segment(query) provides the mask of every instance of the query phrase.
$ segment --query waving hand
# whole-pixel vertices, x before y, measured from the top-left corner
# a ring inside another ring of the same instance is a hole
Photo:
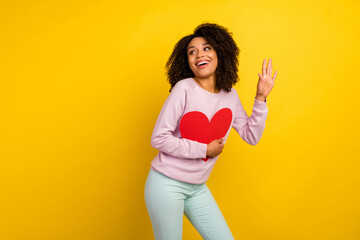
[[[264,59],[262,69],[262,74],[258,73],[259,77],[259,81],[258,81],[256,97],[257,100],[265,102],[266,97],[268,96],[272,89],[274,85],[274,81],[275,81],[277,75],[277,71],[275,71],[275,73],[273,77],[272,76],[272,61],[270,57],[268,65],[266,68],[266,59]]]

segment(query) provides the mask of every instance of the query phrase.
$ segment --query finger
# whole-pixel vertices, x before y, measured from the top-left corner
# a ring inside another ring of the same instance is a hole
[[[269,62],[270,68],[269,66],[270,69],[269,75],[271,78],[272,74],[272,60],[271,57]]]
[[[270,72],[270,67],[271,59],[269,59],[266,70],[267,76]]]
[[[265,58],[263,62],[262,75],[265,76],[266,74],[266,60]]]
[[[277,75],[277,71],[276,70],[273,78],[273,81],[275,81]]]
[[[261,80],[262,76],[259,72],[258,75],[260,78]]]

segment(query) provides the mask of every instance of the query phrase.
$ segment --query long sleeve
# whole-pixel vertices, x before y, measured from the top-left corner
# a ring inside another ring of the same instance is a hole
[[[165,102],[161,111],[159,115],[152,134],[151,141],[151,146],[159,150],[160,151],[173,156],[181,158],[195,159],[200,158],[206,158],[207,145],[199,142],[183,138],[176,137],[172,134],[176,128],[178,124],[179,119],[182,117],[185,107],[187,95],[186,89],[182,86],[181,81],[175,85],[170,94]]]
[[[265,128],[265,121],[267,117],[268,112],[267,103],[259,101],[255,99],[251,116],[249,118],[241,103],[239,97],[238,99],[237,108],[235,117],[233,127],[244,141],[251,145],[256,145],[259,141]]]

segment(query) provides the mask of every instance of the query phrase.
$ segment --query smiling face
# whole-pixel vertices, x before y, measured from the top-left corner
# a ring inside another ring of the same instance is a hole
[[[188,45],[187,50],[188,63],[190,68],[194,74],[197,79],[201,79],[214,78],[215,81],[215,71],[217,67],[218,61],[217,55],[214,49],[207,41],[204,37],[194,37]]]

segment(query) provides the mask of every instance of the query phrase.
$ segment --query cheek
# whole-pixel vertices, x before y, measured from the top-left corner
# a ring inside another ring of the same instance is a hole
[[[215,53],[214,60],[216,61],[213,61],[217,64],[215,64],[217,68],[218,63],[218,59]]]
[[[195,61],[193,57],[189,56],[191,57],[188,57],[188,64],[191,69],[192,69]]]
[[[217,62],[217,58],[218,60],[217,55],[215,52],[214,52],[212,52],[211,55],[212,60]]]
[[[216,56],[216,55],[211,59],[213,59],[214,67],[216,68],[218,64],[218,60]]]
[[[218,58],[217,59],[217,54],[215,52],[213,55],[213,58],[217,60]]]
[[[195,58],[194,55],[188,55],[188,61],[189,63],[193,62]]]

